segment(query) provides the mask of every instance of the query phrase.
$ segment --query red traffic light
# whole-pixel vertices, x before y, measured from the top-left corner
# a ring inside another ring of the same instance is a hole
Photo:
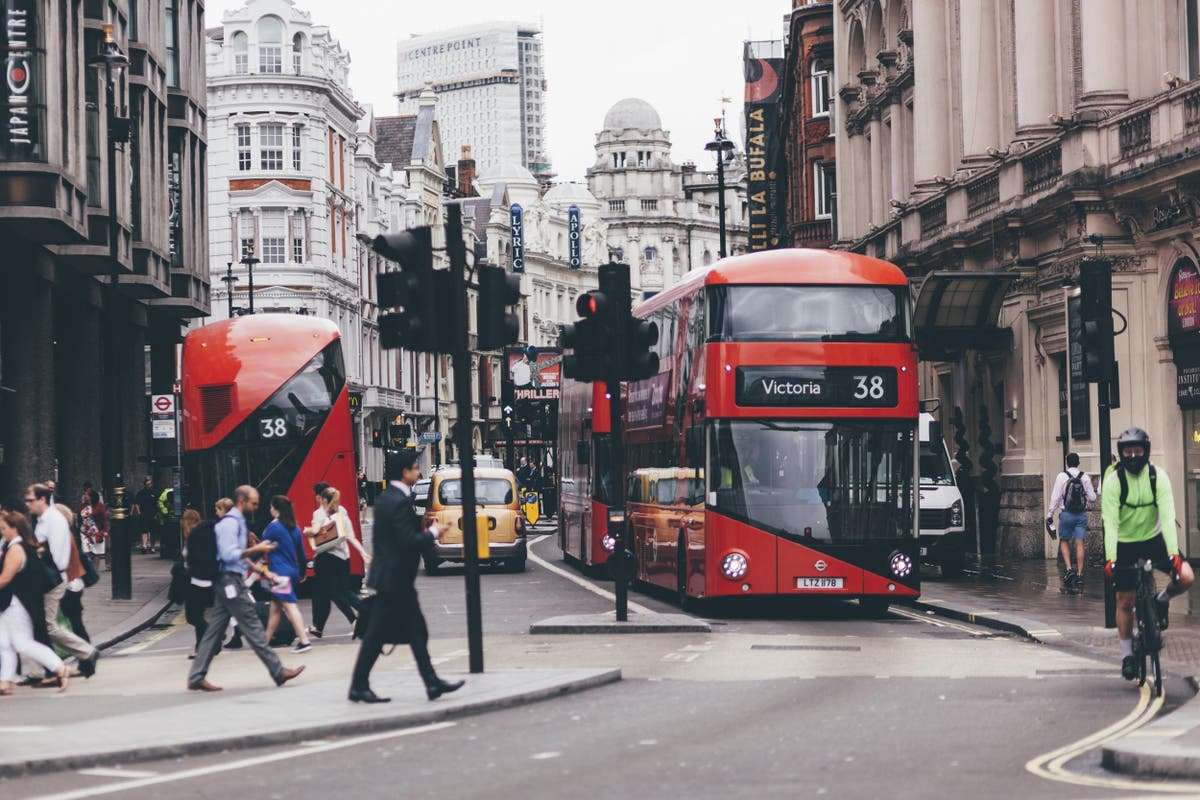
[[[577,314],[582,317],[596,317],[602,314],[608,306],[608,298],[603,292],[597,291],[591,291],[580,295],[577,300],[576,307]]]

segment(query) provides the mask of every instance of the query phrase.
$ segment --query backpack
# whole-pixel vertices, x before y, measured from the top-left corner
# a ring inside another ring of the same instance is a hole
[[[190,577],[205,580],[215,580],[218,572],[215,530],[216,521],[210,520],[204,520],[193,529],[187,538],[187,571]]]
[[[1065,487],[1063,509],[1070,513],[1078,514],[1086,512],[1087,502],[1086,492],[1083,483],[1083,474],[1082,470],[1072,477],[1069,472],[1065,472],[1069,479]]]
[[[1120,486],[1119,502],[1120,506],[1134,508],[1157,506],[1157,487],[1156,482],[1157,476],[1155,468],[1152,464],[1148,464],[1149,474],[1149,478],[1152,496],[1150,504],[1143,504],[1145,503],[1135,505],[1127,503],[1128,493],[1128,485],[1127,478],[1123,464],[1122,465],[1119,461],[1115,468]]]

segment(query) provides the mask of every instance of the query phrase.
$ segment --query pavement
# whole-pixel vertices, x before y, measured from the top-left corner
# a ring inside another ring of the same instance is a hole
[[[132,576],[131,599],[116,600],[112,598],[111,573],[107,570],[100,573],[100,582],[84,591],[83,618],[91,641],[104,651],[155,623],[168,606],[167,592],[169,585],[172,562],[153,554],[143,555],[135,552],[131,558]]]
[[[1008,563],[978,562],[962,580],[942,581],[936,578],[926,581],[915,607],[949,617],[1021,635],[1045,645],[1110,661],[1117,670],[1120,659],[1115,630],[1104,628],[1104,579],[1099,567],[1089,572],[1083,593],[1069,594],[1061,592],[1060,569],[1054,560]],[[1200,778],[1200,695],[1194,696],[1170,714],[1102,746],[1102,763],[1108,769],[1137,775],[1165,778]],[[1164,671],[1185,679],[1195,693],[1200,684],[1200,595],[1200,581],[1187,594],[1173,600],[1161,658]],[[1160,586],[1165,585],[1165,576],[1158,576]]]

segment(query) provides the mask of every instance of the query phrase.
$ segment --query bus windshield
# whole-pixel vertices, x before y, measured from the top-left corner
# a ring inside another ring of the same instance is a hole
[[[844,341],[907,342],[911,339],[908,309],[909,299],[907,288],[891,286],[834,286],[812,285],[760,286],[737,285],[709,287],[710,341]]]
[[[720,420],[710,427],[708,504],[712,509],[789,538],[846,544],[872,539],[902,538],[913,535],[913,508],[914,424],[894,421],[830,422],[767,420]]]

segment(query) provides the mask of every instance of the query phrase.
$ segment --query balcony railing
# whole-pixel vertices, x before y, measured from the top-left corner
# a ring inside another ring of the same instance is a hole
[[[1119,129],[1119,144],[1121,156],[1124,158],[1139,154],[1149,148],[1151,140],[1151,129],[1150,110],[1148,109],[1120,122]]]
[[[922,237],[929,237],[944,228],[946,224],[946,200],[942,198],[923,207],[920,211],[921,231]]]
[[[1200,88],[1188,94],[1183,98],[1184,112],[1184,119],[1185,129],[1192,131],[1200,126]]]
[[[832,228],[830,219],[818,219],[799,222],[793,226],[793,237],[795,245],[808,247],[820,245],[825,247],[832,241]]]
[[[999,173],[995,172],[967,186],[967,196],[968,216],[974,216],[994,208],[999,203]]]
[[[1050,185],[1062,175],[1062,156],[1061,145],[1055,145],[1039,152],[1022,161],[1024,173],[1024,191],[1026,195],[1039,191]]]

